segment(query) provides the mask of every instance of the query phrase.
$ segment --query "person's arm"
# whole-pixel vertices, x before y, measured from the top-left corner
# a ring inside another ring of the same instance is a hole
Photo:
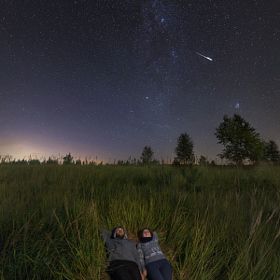
[[[145,278],[147,275],[145,267],[144,255],[140,244],[136,244],[138,245],[136,246],[138,255],[137,256],[137,263],[143,279],[145,279]]]
[[[101,231],[102,240],[103,239],[105,243],[108,243],[109,239],[110,241],[111,232],[107,230],[103,229]]]
[[[154,230],[153,235],[153,240],[158,242],[158,236],[156,232]]]

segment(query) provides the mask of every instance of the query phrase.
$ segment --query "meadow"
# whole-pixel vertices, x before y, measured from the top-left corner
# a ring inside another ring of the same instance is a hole
[[[224,167],[119,166],[33,165],[1,164],[0,172],[0,279],[108,279],[106,272],[106,255],[103,242],[100,237],[100,228],[110,229],[118,225],[123,225],[128,229],[130,238],[136,238],[137,229],[147,226],[156,230],[160,239],[160,244],[167,257],[171,261],[174,271],[174,279],[193,280],[227,279],[231,280],[252,279],[280,279],[280,167],[262,166],[241,168]]]

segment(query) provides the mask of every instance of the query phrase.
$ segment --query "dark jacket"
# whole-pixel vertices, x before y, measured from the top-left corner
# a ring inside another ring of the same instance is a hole
[[[127,240],[127,235],[122,239],[115,237],[113,232],[111,233],[112,232],[106,230],[102,230],[102,237],[105,243],[108,255],[108,261],[111,262],[117,260],[123,260],[135,262],[138,266],[140,271],[141,271],[141,266],[139,254],[135,243],[131,240]]]

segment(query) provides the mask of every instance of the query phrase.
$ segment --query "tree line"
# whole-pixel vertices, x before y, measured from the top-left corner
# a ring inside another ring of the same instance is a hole
[[[226,159],[228,164],[242,165],[245,164],[255,164],[261,161],[269,162],[275,164],[280,164],[280,154],[279,149],[275,141],[271,140],[267,141],[263,140],[258,132],[243,118],[239,114],[234,114],[233,117],[224,116],[222,121],[216,129],[215,134],[219,144],[223,145],[223,149],[219,156],[222,159]],[[195,162],[194,147],[193,141],[188,133],[182,133],[177,139],[177,144],[175,148],[175,152],[176,156],[173,160],[173,165],[191,165],[195,163],[202,165],[215,164],[214,160],[210,163],[208,162],[206,157],[201,155],[198,162]],[[22,160],[12,161],[11,156],[0,156],[0,163],[4,163],[37,164],[57,164],[61,163],[65,165],[70,164],[83,165],[97,165],[96,161],[90,161],[86,160],[82,161],[80,159],[74,160],[73,156],[69,152],[60,161],[56,158],[49,157],[48,160],[41,162],[37,159]],[[127,161],[119,160],[113,163],[119,165],[135,165],[160,164],[160,162],[154,158],[154,152],[150,146],[145,146],[141,154],[140,159],[132,158],[130,157]],[[103,161],[97,164],[102,165]]]
[[[228,161],[228,163],[232,163],[236,165],[251,164],[255,164],[261,161],[270,162],[274,164],[280,164],[280,153],[276,142],[272,140],[267,141],[263,140],[258,132],[243,118],[237,114],[232,117],[224,116],[223,120],[216,129],[215,134],[218,140],[218,143],[223,145],[223,149],[219,157]],[[176,156],[174,159],[173,164],[178,165],[195,164],[195,158],[193,149],[194,147],[191,137],[186,133],[182,133],[177,140],[177,145],[175,149]],[[143,162],[144,163],[151,162],[153,153],[151,147],[144,147],[141,157]],[[206,156],[201,156],[198,163],[202,165],[208,163]]]

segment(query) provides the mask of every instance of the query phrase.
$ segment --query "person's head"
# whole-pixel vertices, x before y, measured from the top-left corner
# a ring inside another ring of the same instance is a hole
[[[148,228],[145,228],[139,231],[138,232],[138,238],[140,242],[147,242],[152,240],[153,236],[153,232]]]
[[[126,239],[127,239],[127,234],[124,228],[125,227],[119,226],[117,227],[115,227],[112,231],[111,238]]]

